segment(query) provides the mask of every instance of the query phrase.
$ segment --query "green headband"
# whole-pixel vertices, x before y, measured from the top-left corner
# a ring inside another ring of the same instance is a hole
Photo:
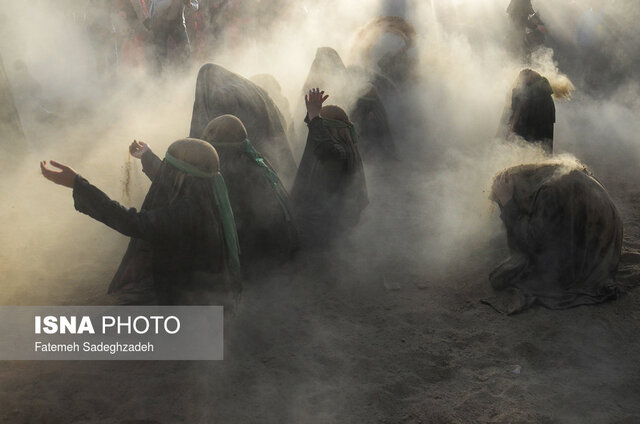
[[[328,127],[337,128],[349,128],[352,137],[352,141],[357,144],[359,136],[357,131],[352,123],[339,120],[330,119],[326,118],[321,118],[324,126]]]
[[[325,126],[327,126],[337,128],[349,128],[354,127],[352,123],[340,120],[331,119],[322,117],[322,121]]]
[[[179,170],[183,172],[188,175],[197,177],[208,178],[213,178],[219,172],[209,173],[202,171],[193,165],[178,159],[172,156],[168,151],[165,156],[165,160]]]

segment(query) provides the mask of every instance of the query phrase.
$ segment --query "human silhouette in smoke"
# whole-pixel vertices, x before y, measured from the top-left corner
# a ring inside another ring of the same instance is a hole
[[[520,72],[515,87],[512,92],[511,104],[507,138],[518,136],[529,142],[538,144],[549,154],[553,152],[554,125],[556,118],[555,104],[552,96],[554,92],[547,78],[528,68]]]
[[[220,158],[220,169],[228,189],[230,202],[236,224],[242,257],[243,276],[248,279],[260,276],[265,272],[291,259],[298,246],[298,236],[288,194],[277,174],[266,159],[257,151],[249,140],[246,128],[236,116],[226,114],[213,119],[204,130],[202,138],[214,147]],[[131,146],[142,153],[133,155],[140,158],[144,173],[153,181],[163,161],[152,152],[144,142],[136,142],[138,146]]]
[[[305,120],[309,129],[308,138],[292,190],[292,197],[298,220],[303,245],[322,248],[330,246],[336,237],[354,227],[358,222],[362,211],[368,203],[368,197],[363,166],[358,147],[358,138],[356,130],[343,109],[337,106],[322,106],[328,97],[320,89],[314,88],[305,97],[307,116]]]
[[[185,64],[191,53],[191,45],[187,31],[184,13],[186,5],[194,10],[198,10],[199,5],[197,0],[152,0],[149,10],[149,17],[145,22],[145,26],[153,33],[154,57],[157,69],[160,72],[167,61],[169,41],[172,38],[176,51],[176,64]]]
[[[617,291],[613,283],[621,255],[623,224],[616,206],[603,186],[592,175],[589,170],[579,164],[550,163],[520,165],[503,171],[496,176],[491,191],[491,199],[500,206],[501,218],[506,228],[511,256],[491,273],[490,278],[493,287],[506,295],[487,302],[502,312],[517,313],[537,302],[551,309],[565,309],[581,305],[600,303],[616,297]]]
[[[50,161],[51,168],[44,160],[40,164],[42,176],[57,184],[73,189],[74,208],[132,239],[109,288],[109,292],[118,296],[122,303],[163,304],[221,304],[233,308],[235,304],[234,295],[240,291],[240,272],[239,251],[235,224],[224,181],[219,171],[219,160],[215,149],[208,143],[195,139],[182,139],[171,144],[164,159],[155,170],[153,181],[140,210],[127,209],[114,201],[71,168],[55,161]],[[139,158],[149,146],[135,142],[130,147],[130,153]]]
[[[548,32],[538,13],[533,8],[531,0],[511,0],[507,10],[511,23],[512,34],[511,35],[511,43],[515,52],[527,61],[531,53],[544,43],[545,36]]]

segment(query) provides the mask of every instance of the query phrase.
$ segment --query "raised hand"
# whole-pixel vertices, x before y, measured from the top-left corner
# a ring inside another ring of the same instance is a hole
[[[129,147],[129,151],[131,155],[132,156],[138,159],[141,159],[145,152],[149,150],[150,148],[148,144],[142,141],[140,141],[134,140],[132,144]]]
[[[71,168],[65,165],[52,160],[51,159],[50,164],[54,167],[60,170],[49,168],[45,160],[40,162],[41,171],[44,177],[51,181],[55,183],[66,187],[73,188],[75,184],[75,179],[78,174]]]
[[[326,92],[320,90],[318,87],[309,91],[308,95],[305,95],[305,102],[309,119],[311,120],[319,116],[324,102],[329,96],[324,94]]]

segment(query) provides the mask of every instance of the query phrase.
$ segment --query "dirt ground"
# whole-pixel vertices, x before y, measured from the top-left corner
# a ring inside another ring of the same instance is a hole
[[[640,423],[640,365],[636,359],[640,346],[640,292],[631,290],[617,301],[598,306],[559,311],[535,308],[517,316],[502,316],[479,301],[492,294],[486,275],[508,253],[500,235],[464,246],[466,254],[456,256],[452,265],[435,271],[419,249],[438,230],[425,225],[437,204],[426,203],[401,181],[432,178],[420,161],[406,161],[382,171],[368,170],[373,202],[360,230],[339,249],[339,255],[302,255],[294,265],[258,285],[246,288],[238,315],[227,323],[225,361],[213,362],[0,362],[0,423],[342,423]],[[615,172],[603,177],[624,215],[627,261],[640,246],[638,190]],[[48,299],[48,303],[84,304],[108,301],[102,294],[110,275],[96,275],[90,267],[80,274],[87,279]],[[366,243],[372,232],[386,234],[383,245]],[[375,198],[396,200],[375,202]]]

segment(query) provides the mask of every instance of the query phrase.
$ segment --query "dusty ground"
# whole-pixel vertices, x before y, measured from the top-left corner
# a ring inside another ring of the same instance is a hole
[[[393,191],[402,202],[373,202],[360,232],[342,247],[341,260],[307,256],[281,274],[246,290],[241,311],[229,325],[225,361],[217,362],[0,362],[0,423],[470,423],[640,423],[640,366],[636,358],[640,347],[640,292],[632,290],[617,301],[599,306],[552,312],[537,308],[513,317],[500,315],[478,301],[491,294],[486,275],[507,252],[499,235],[465,247],[467,254],[454,257],[455,265],[433,270],[419,247],[425,237],[438,231],[424,224],[435,206],[401,185],[402,179],[431,178],[420,163],[408,161],[392,179],[389,172],[370,172],[370,185],[375,200]],[[637,190],[621,182],[613,193],[623,212],[627,232],[625,250],[640,247]],[[110,275],[97,275],[85,268],[81,287],[56,295],[50,303],[102,303],[101,292]],[[384,245],[365,244],[373,230],[387,234]],[[618,181],[615,175],[606,175],[605,184]]]

